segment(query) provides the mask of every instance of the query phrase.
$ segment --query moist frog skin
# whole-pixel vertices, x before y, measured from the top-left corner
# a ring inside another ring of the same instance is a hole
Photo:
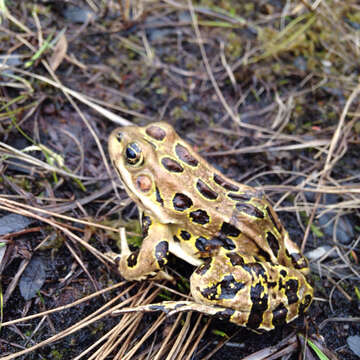
[[[211,315],[217,315],[239,325],[253,329],[271,330],[276,326],[292,321],[306,310],[312,302],[313,290],[307,279],[309,272],[308,262],[283,226],[271,205],[264,196],[253,188],[236,182],[223,175],[195,152],[190,145],[180,138],[171,125],[164,122],[157,122],[143,127],[133,126],[119,128],[113,131],[109,138],[109,151],[111,160],[129,196],[138,206],[142,221],[143,241],[140,250],[130,252],[127,243],[123,243],[118,265],[121,275],[127,280],[166,279],[172,278],[164,271],[169,252],[197,267],[190,278],[191,293],[194,301],[171,301],[140,308],[144,310],[183,311],[192,310]]]

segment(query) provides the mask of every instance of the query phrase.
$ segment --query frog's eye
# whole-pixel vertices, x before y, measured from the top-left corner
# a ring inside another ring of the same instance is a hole
[[[133,165],[141,165],[143,161],[143,154],[138,144],[134,142],[128,144],[125,152],[126,160],[128,164]]]

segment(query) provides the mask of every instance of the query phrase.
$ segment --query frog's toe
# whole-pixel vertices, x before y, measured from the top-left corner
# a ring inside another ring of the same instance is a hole
[[[174,277],[166,272],[166,271],[161,270],[159,271],[158,271],[148,275],[148,279],[151,280],[165,280],[169,281],[173,284],[175,285],[176,283],[176,281]]]
[[[117,264],[118,264],[121,258],[121,254],[113,252],[114,251],[109,251],[105,253],[105,256],[116,263]]]
[[[192,303],[194,307],[199,304],[194,303],[190,301],[165,301],[159,303],[144,305],[120,309],[113,312],[113,314],[125,313],[134,312],[154,312],[161,311],[167,314],[171,315],[178,312],[184,311],[188,311],[193,310]]]
[[[193,311],[212,316],[216,316],[222,319],[228,319],[234,314],[234,310],[227,308],[214,305],[210,305],[202,304],[191,301],[186,301],[182,302],[166,302],[165,306],[170,316],[178,312]]]

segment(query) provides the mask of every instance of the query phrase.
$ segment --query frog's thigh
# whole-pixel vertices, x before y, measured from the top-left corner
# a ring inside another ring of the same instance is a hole
[[[169,240],[171,236],[168,226],[159,223],[147,216],[143,216],[143,236],[144,236],[141,248],[133,252],[129,250],[127,243],[122,241],[122,249],[119,265],[119,271],[124,278],[128,280],[142,280],[147,278],[158,279],[166,279],[170,280],[173,278],[161,270],[167,262],[167,258],[169,253]]]
[[[196,302],[229,310],[227,314],[231,322],[254,329],[262,329],[269,330],[278,325],[289,322],[296,318],[299,314],[304,312],[311,303],[313,290],[300,271],[283,266],[259,261],[251,256],[244,256],[233,252],[215,256],[196,269],[190,278],[192,295]]]

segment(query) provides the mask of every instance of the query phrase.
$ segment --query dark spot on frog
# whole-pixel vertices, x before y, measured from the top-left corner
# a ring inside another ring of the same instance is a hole
[[[269,231],[267,233],[267,241],[275,257],[279,256],[278,255],[279,249],[280,248],[279,243],[277,239],[273,233]]]
[[[156,188],[156,201],[160,203],[162,207],[163,205],[164,207],[164,202],[162,198],[159,190],[157,186]]]
[[[162,311],[166,313],[169,311],[164,305],[150,305],[149,308],[150,310],[155,311]]]
[[[189,240],[191,238],[191,234],[185,230],[181,230],[180,235],[183,240]]]
[[[156,140],[161,141],[165,138],[166,134],[165,130],[157,126],[151,125],[146,130],[146,134]]]
[[[272,322],[272,323],[275,327],[286,323],[286,319],[288,311],[288,310],[283,303],[280,303],[272,312],[273,317]]]
[[[155,257],[161,269],[164,265],[165,265],[167,261],[168,251],[168,242],[166,241],[160,241],[155,247]]]
[[[231,317],[235,312],[235,310],[230,308],[226,308],[226,309],[220,311],[216,313],[216,316],[223,320],[227,320],[231,318]]]
[[[196,186],[197,190],[206,198],[210,200],[214,200],[217,199],[218,195],[215,191],[208,186],[205,182],[200,179],[197,180]]]
[[[180,160],[189,165],[195,167],[198,165],[198,161],[190,152],[187,148],[182,145],[178,143],[177,145],[176,143],[175,151]]]
[[[268,282],[267,285],[269,289],[273,288],[277,286],[277,282]],[[273,298],[276,298],[276,296],[277,295],[273,294]]]
[[[193,204],[192,200],[187,196],[184,194],[180,193],[176,193],[173,199],[173,201],[174,209],[178,211],[183,211],[191,207]]]
[[[287,296],[289,305],[296,303],[299,299],[297,292],[298,292],[299,282],[295,279],[289,279],[285,284],[285,295]]]
[[[195,245],[197,249],[201,252],[207,252],[218,249],[219,247],[223,247],[227,250],[234,250],[236,246],[232,240],[228,238],[212,237],[214,238],[209,239],[199,236],[196,240]]]
[[[216,183],[221,186],[227,190],[234,191],[238,191],[239,189],[239,187],[235,185],[228,182],[220,176],[216,174],[214,174],[213,178]]]
[[[128,267],[130,267],[131,268],[136,266],[139,253],[139,250],[137,250],[133,252],[127,257],[127,263]]]
[[[267,205],[266,210],[274,226],[278,231],[281,235],[281,229],[279,224],[275,221],[275,217],[272,212],[271,208],[268,206]]]
[[[226,236],[238,237],[239,236],[241,232],[234,226],[229,223],[225,222],[224,221],[221,227],[220,232]]]
[[[238,203],[237,202],[236,207],[239,211],[251,216],[262,219],[264,218],[264,214],[261,210],[254,206],[255,205],[249,204]]]
[[[211,267],[211,263],[212,259],[211,258],[207,258],[203,264],[202,264],[195,270],[196,274],[200,275],[204,275],[209,269]]]
[[[175,310],[179,308],[185,307],[188,305],[185,303],[178,302],[174,307],[174,311]]]
[[[148,216],[143,216],[142,221],[142,230],[143,238],[147,237],[148,236],[148,232],[150,225],[151,227],[152,222],[150,217]]]
[[[245,263],[243,257],[236,253],[228,253],[225,255],[229,258],[232,265],[233,266],[243,266]]]
[[[267,252],[260,248],[258,248],[258,255],[260,256],[264,259],[265,259],[266,262],[271,262],[271,258],[268,252]]]
[[[209,223],[209,217],[206,211],[199,209],[190,213],[190,216],[193,222],[203,225]]]
[[[291,258],[292,263],[296,269],[302,269],[308,267],[308,264],[306,259],[302,255],[298,253],[294,253],[290,254],[287,251],[287,255]]]
[[[287,275],[287,271],[283,269],[280,271],[280,275],[284,277],[288,276]]]
[[[201,236],[196,239],[195,244],[196,248],[201,252],[207,252],[209,249],[209,240]]]
[[[237,294],[237,292],[241,290],[245,285],[243,282],[236,281],[232,274],[227,275],[219,282],[210,287],[205,288],[201,290],[201,294],[206,298],[210,300],[230,299],[234,298]],[[220,294],[217,292],[220,285]]]
[[[175,235],[173,235],[173,239],[175,243],[176,242],[179,243],[180,241],[180,239]]]
[[[258,262],[254,262],[250,263],[247,263],[242,266],[244,270],[251,274],[255,274],[257,278],[258,277],[262,277],[265,279],[267,279],[267,273],[263,266]]]
[[[171,172],[179,173],[183,172],[184,169],[183,168],[178,162],[168,157],[164,157],[161,161],[162,165],[166,168],[165,169]]]
[[[264,288],[260,282],[251,287],[250,292],[250,297],[252,302],[252,306],[247,323],[248,328],[256,329],[260,326],[263,320],[263,313],[267,310],[268,306],[268,296],[267,292],[264,292]]]
[[[299,305],[299,314],[303,314],[309,306],[310,305],[312,300],[312,296],[308,294],[304,297],[304,301]]]
[[[284,287],[283,283],[282,278],[279,278],[278,282],[278,286],[279,290],[283,289]]]
[[[251,200],[254,196],[252,193],[241,193],[239,194],[235,193],[228,193],[227,195],[230,199],[240,201],[246,202]]]
[[[227,250],[234,250],[236,247],[235,243],[230,239],[228,238],[218,237],[216,238],[212,238],[211,241],[219,241],[223,244],[221,246]]]

